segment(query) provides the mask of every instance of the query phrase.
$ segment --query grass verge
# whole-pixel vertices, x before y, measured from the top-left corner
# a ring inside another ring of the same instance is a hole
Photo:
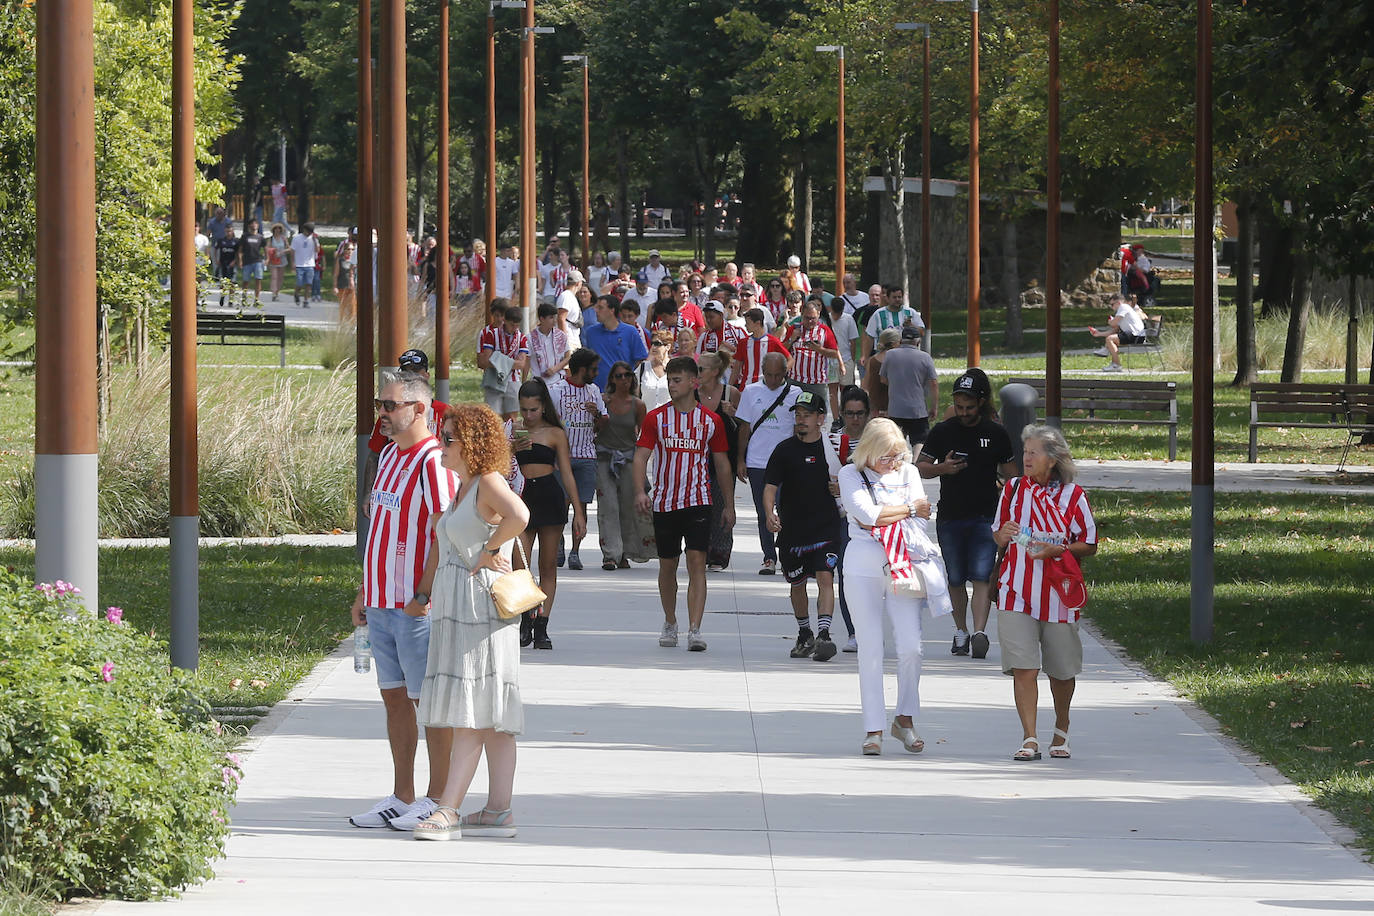
[[[1368,571],[1374,563],[1374,510],[1366,499],[1306,494],[1216,494],[1216,545],[1215,638],[1209,646],[1194,645],[1189,638],[1189,495],[1108,492],[1093,494],[1093,509],[1103,536],[1101,550],[1087,568],[1093,595],[1089,619],[1137,660],[1215,717],[1225,730],[1296,783],[1319,804],[1356,830],[1365,851],[1374,854],[1374,629]]]

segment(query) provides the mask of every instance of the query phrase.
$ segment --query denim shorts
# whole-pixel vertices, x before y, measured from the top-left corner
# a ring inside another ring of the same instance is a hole
[[[264,276],[264,263],[261,261],[250,264],[246,264],[239,268],[239,282],[242,283],[248,280],[262,280]]]
[[[411,700],[419,698],[426,670],[430,633],[430,616],[412,618],[399,609],[367,608],[366,613],[378,685],[381,690],[405,687]]]
[[[593,458],[586,459],[576,458],[571,458],[570,463],[577,489],[579,499],[584,506],[593,502],[596,494],[596,476],[597,460]]]
[[[307,294],[315,279],[315,267],[296,267],[296,296],[300,297]]]
[[[946,567],[948,583],[953,586],[961,586],[966,582],[976,583],[989,581],[993,570],[997,549],[991,528],[992,518],[946,519],[937,517],[937,538]]]

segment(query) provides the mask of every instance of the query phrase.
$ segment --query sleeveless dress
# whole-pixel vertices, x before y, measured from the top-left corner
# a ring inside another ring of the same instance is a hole
[[[464,498],[450,507],[436,524],[438,563],[433,585],[429,652],[417,715],[420,724],[430,727],[489,728],[518,736],[523,730],[523,708],[518,681],[519,665],[518,618],[501,619],[485,586],[500,575],[486,568],[474,575],[471,570],[495,527],[478,514],[475,501],[479,483],[474,484]],[[501,554],[509,561],[513,542],[508,542],[501,547]]]

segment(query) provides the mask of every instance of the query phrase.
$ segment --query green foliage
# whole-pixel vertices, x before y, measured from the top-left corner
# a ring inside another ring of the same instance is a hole
[[[227,818],[241,775],[236,758],[225,754],[207,705],[191,689],[187,675],[166,668],[164,645],[118,621],[86,615],[61,583],[34,589],[9,572],[0,573],[0,759],[7,761],[0,773],[0,880],[20,886],[41,876],[60,897],[81,893],[144,899],[164,896],[211,876],[210,860],[221,854],[228,831]]]

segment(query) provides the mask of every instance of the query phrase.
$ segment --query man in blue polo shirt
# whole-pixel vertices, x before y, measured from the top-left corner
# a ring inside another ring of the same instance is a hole
[[[596,352],[601,358],[597,378],[597,386],[602,390],[606,390],[611,366],[618,361],[623,361],[635,368],[648,354],[643,335],[639,329],[621,322],[616,315],[620,303],[612,296],[606,295],[597,299],[595,306],[598,324],[586,327],[582,334],[582,345]]]

